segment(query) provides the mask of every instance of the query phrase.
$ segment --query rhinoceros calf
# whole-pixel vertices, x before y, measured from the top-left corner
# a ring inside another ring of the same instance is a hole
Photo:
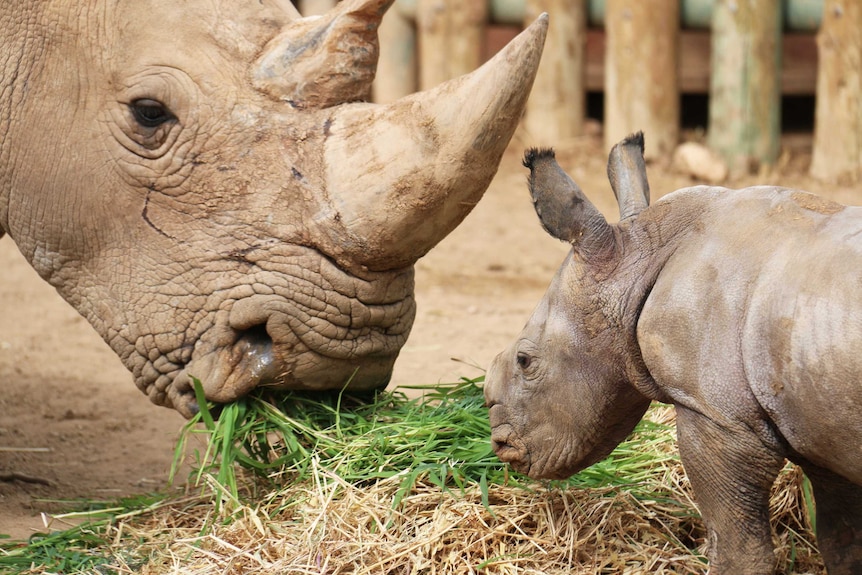
[[[526,155],[530,189],[540,221],[550,234],[574,246],[518,339],[492,362],[485,386],[494,450],[503,461],[535,478],[564,478],[606,456],[635,427],[652,400],[675,404],[680,452],[708,531],[711,574],[771,574],[776,568],[769,519],[769,491],[786,458],[801,465],[814,487],[819,548],[831,575],[862,572],[862,208],[844,206],[798,190],[761,186],[737,191],[714,187],[693,187],[676,191],[650,206],[641,134],[619,143],[611,152],[607,172],[620,206],[621,222],[611,226],[558,165],[551,150],[530,150]]]
[[[376,69],[378,23],[393,0],[345,0],[323,17],[301,18],[288,0],[119,0],[110,2],[54,1],[0,2],[0,236],[7,233],[36,270],[93,325],[133,373],[136,384],[154,402],[190,415],[197,409],[191,382],[198,377],[209,400],[226,403],[263,384],[308,390],[349,386],[359,390],[384,387],[414,319],[413,264],[458,224],[485,192],[521,114],[539,61],[548,19],[545,15],[476,72],[388,105],[365,104]]]

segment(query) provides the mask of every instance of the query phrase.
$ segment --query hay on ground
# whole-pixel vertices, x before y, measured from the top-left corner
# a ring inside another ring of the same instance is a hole
[[[315,470],[313,481],[267,494],[255,508],[236,504],[226,522],[229,504],[224,505],[217,518],[212,498],[203,497],[195,506],[161,510],[146,523],[113,525],[116,544],[114,569],[118,573],[211,575],[224,573],[295,574],[549,574],[697,574],[705,572],[703,525],[692,507],[682,467],[677,471],[680,481],[652,500],[638,499],[626,490],[614,487],[597,489],[491,486],[488,506],[483,505],[481,490],[476,486],[463,493],[442,491],[438,486],[420,481],[394,510],[392,504],[400,485],[397,476],[361,487],[346,482],[325,470]],[[801,491],[802,476],[795,467],[782,474],[773,502],[779,559],[795,574],[824,572],[806,528]],[[130,541],[146,541],[144,548],[127,549]]]

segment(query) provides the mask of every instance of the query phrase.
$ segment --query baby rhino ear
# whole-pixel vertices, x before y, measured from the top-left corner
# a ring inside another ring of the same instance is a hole
[[[607,170],[609,181],[620,208],[620,221],[638,214],[649,205],[650,194],[643,154],[644,150],[644,139],[642,131],[629,136],[614,146],[609,155]]]
[[[526,152],[523,164],[530,169],[529,187],[536,212],[544,229],[552,236],[572,244],[576,252],[580,253],[587,259],[593,254],[613,245],[613,232],[604,217],[582,192],[578,186],[562,169],[558,164],[553,150],[532,148]]]

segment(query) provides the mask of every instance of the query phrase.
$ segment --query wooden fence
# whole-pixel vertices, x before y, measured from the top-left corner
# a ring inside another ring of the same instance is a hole
[[[679,142],[680,93],[701,91],[709,95],[707,144],[722,156],[732,172],[747,171],[761,164],[773,164],[779,153],[781,95],[816,91],[812,175],[824,179],[858,179],[862,174],[862,85],[862,2],[858,0],[396,0],[380,27],[381,55],[374,90],[374,101],[386,102],[476,69],[488,56],[485,45],[490,27],[508,26],[512,33],[544,12],[550,13],[550,28],[541,65],[523,121],[533,140],[542,145],[581,135],[585,121],[587,90],[604,92],[604,135],[607,148],[635,129],[648,133],[650,159],[669,155]],[[320,12],[332,6],[336,0],[299,0],[303,14]]]

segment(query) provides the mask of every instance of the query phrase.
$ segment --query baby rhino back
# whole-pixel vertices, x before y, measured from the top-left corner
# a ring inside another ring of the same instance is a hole
[[[637,329],[645,363],[664,394],[677,404],[685,405],[718,421],[745,423],[755,429],[770,429],[791,447],[790,456],[799,456],[857,482],[862,482],[862,337],[862,208],[845,206],[799,191],[764,186],[735,191],[718,188],[683,190],[666,198],[666,202],[684,204],[690,196],[707,200],[663,268],[643,308]]]
[[[786,211],[794,218],[777,235],[773,255],[765,261],[753,284],[743,332],[742,351],[746,376],[758,401],[791,448],[805,459],[858,483],[862,483],[862,325],[862,208],[839,206],[806,194],[792,192]],[[795,220],[799,232],[791,225]]]

